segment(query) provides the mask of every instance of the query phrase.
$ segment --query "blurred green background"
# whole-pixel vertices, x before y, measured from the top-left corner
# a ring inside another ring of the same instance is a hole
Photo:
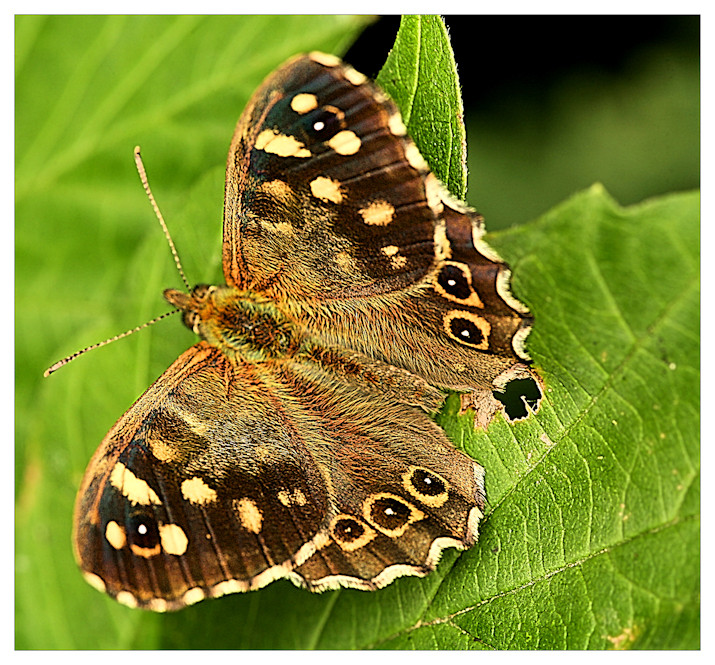
[[[456,58],[463,91],[468,150],[468,202],[485,215],[489,231],[532,220],[573,193],[599,181],[624,206],[655,195],[699,187],[700,98],[699,41],[699,16],[445,16]],[[355,65],[374,77],[381,66],[399,22],[398,17],[386,17],[366,29],[348,53]]]
[[[15,230],[16,630],[18,648],[106,647],[107,615],[119,640],[109,646],[149,646],[154,619],[144,616],[138,636],[131,627],[137,615],[101,598],[82,581],[71,558],[70,537],[72,503],[85,466],[111,424],[195,337],[173,320],[83,357],[46,380],[42,371],[60,357],[139,324],[169,309],[160,296],[162,288],[182,286],[131,159],[134,145],[141,145],[152,188],[173,234],[190,282],[219,281],[224,161],[235,122],[250,93],[267,72],[295,52],[315,48],[344,54],[359,69],[374,77],[384,61],[398,26],[397,16],[371,21],[348,16],[152,17],[21,16],[16,18]],[[470,177],[467,200],[486,216],[489,231],[529,221],[577,191],[599,180],[622,205],[662,193],[699,187],[699,21],[697,17],[487,17],[448,17],[465,99]]]

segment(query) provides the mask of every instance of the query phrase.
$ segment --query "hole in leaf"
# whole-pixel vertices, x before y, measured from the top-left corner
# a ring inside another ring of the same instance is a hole
[[[507,384],[503,392],[497,391],[493,391],[493,396],[504,405],[505,414],[510,421],[522,419],[528,416],[530,411],[536,411],[542,396],[541,390],[536,381],[531,378],[525,378],[521,379],[515,379]]]

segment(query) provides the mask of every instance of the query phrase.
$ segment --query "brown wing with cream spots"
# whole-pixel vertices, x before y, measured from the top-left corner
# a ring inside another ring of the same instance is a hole
[[[231,363],[219,350],[202,342],[185,352],[109,432],[88,468],[75,507],[74,538],[76,557],[89,582],[127,605],[160,611],[174,609],[208,597],[260,587],[291,572],[295,561],[307,558],[315,549],[315,539],[326,519],[328,508],[327,484],[310,451],[305,448],[305,427],[300,430],[286,411],[273,381],[266,379],[254,365]]]
[[[368,390],[358,381],[336,382],[334,373],[306,358],[261,364],[235,363],[203,341],[185,352],[110,431],[89,466],[76,503],[74,537],[76,556],[88,582],[126,605],[159,611],[173,610],[209,597],[257,589],[283,576],[314,591],[342,586],[370,589],[384,586],[400,575],[423,575],[434,568],[444,547],[466,548],[474,542],[485,502],[481,466],[453,448],[443,433],[422,410],[399,402],[400,395]]]
[[[291,60],[266,79],[250,101],[237,126],[228,157],[224,219],[224,271],[227,283],[243,288],[252,288],[300,301],[329,293],[337,299],[397,291],[417,282],[425,276],[433,263],[435,214],[430,205],[436,182],[405,130],[396,106],[368,79],[332,56],[309,54]]]

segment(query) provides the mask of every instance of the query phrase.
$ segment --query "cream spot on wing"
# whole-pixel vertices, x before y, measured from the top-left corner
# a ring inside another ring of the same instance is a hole
[[[278,133],[271,129],[266,129],[261,131],[256,140],[255,145],[256,149],[263,150],[268,143],[274,139],[277,134]]]
[[[271,222],[264,220],[260,222],[263,229],[272,233],[278,233],[287,236],[291,236],[295,234],[295,229],[291,223],[287,222]]]
[[[234,503],[237,513],[243,527],[255,534],[260,533],[262,526],[263,516],[255,501],[247,497],[244,497]]]
[[[205,436],[208,430],[208,422],[204,419],[188,411],[183,411],[179,412],[177,409],[177,414],[189,427],[194,433],[200,436]]]
[[[138,604],[136,597],[129,592],[125,591],[120,591],[116,596],[116,600],[120,603],[131,608],[137,608]]]
[[[452,254],[451,249],[451,245],[446,234],[446,224],[443,220],[439,220],[435,226],[434,235],[434,244],[435,258],[439,261],[445,261],[451,258]]]
[[[314,94],[306,93],[299,93],[292,98],[290,105],[293,111],[300,114],[304,114],[318,107],[318,102],[317,98]]]
[[[512,339],[512,346],[515,352],[521,359],[530,361],[531,358],[525,347],[526,340],[531,330],[531,326],[530,326],[517,330]]]
[[[188,544],[188,539],[183,529],[178,524],[167,524],[159,526],[159,531],[162,548],[166,553],[179,556],[185,554]]]
[[[153,611],[158,612],[166,612],[168,608],[168,604],[166,600],[162,598],[154,598],[149,601],[148,607]]]
[[[238,592],[244,592],[250,589],[248,584],[239,580],[232,579],[221,582],[212,587],[210,591],[212,597],[220,597],[220,596]]]
[[[442,201],[441,194],[442,187],[433,173],[429,173],[425,178],[424,182],[427,201],[433,212],[438,216],[442,214],[444,210],[444,206]]]
[[[395,113],[389,117],[388,122],[388,126],[392,134],[399,136],[405,136],[407,131],[401,116],[399,113]]]
[[[161,544],[157,543],[155,546],[150,548],[144,547],[131,543],[130,548],[133,554],[145,558],[150,558],[157,555],[161,552]]]
[[[265,129],[257,136],[255,144],[255,148],[282,157],[296,157],[303,158],[312,156],[310,152],[301,141],[292,136],[281,134],[277,131],[272,129]]]
[[[275,451],[275,446],[267,445],[263,443],[259,443],[254,449],[254,456],[257,461],[264,465],[270,465],[276,460]]]
[[[263,192],[272,196],[284,202],[295,196],[293,191],[287,183],[279,179],[273,179],[262,183],[259,188]]]
[[[345,115],[344,111],[334,105],[326,104],[320,109],[326,112],[335,116],[335,120],[339,123],[341,127],[343,126]],[[325,126],[323,122],[321,129]],[[314,125],[314,126],[318,132],[319,130]]]
[[[105,529],[105,538],[115,550],[120,550],[126,545],[126,530],[115,521],[109,521]]]
[[[367,206],[358,211],[363,218],[364,222],[370,225],[374,225],[383,226],[388,224],[392,221],[395,211],[394,207],[388,201],[373,201]]]
[[[510,270],[503,266],[497,273],[496,282],[496,290],[500,297],[513,309],[522,314],[529,314],[528,308],[511,294],[510,288],[511,274]],[[481,247],[477,250],[484,254],[481,248],[485,246],[483,242]]]
[[[389,96],[385,92],[380,89],[374,89],[373,94],[374,100],[380,104],[384,104],[389,100]]]
[[[187,591],[186,591],[182,597],[182,601],[188,605],[193,604],[202,600],[206,597],[205,591],[199,587],[195,587]]]
[[[390,263],[393,269],[400,269],[405,266],[407,259],[405,256],[399,254],[399,247],[392,245],[381,247],[382,253],[390,259]]]
[[[417,170],[424,172],[430,169],[415,144],[410,142],[405,149],[405,157],[410,165]]]
[[[361,139],[353,132],[349,130],[343,130],[334,135],[327,143],[336,153],[343,155],[351,155],[357,153],[361,146]]]
[[[366,76],[360,72],[349,66],[346,66],[344,70],[344,74],[347,80],[354,85],[357,86],[364,84],[367,80]]]
[[[406,257],[401,255],[397,255],[391,259],[391,267],[396,270],[398,270],[402,268],[406,265],[407,261]]]
[[[324,201],[340,204],[343,200],[343,196],[340,189],[340,183],[333,179],[323,176],[319,176],[310,182],[311,191],[314,196]]]
[[[325,66],[330,67],[338,66],[341,62],[337,56],[330,54],[323,53],[318,51],[314,51],[309,53],[309,57],[314,61]]]
[[[195,504],[204,504],[216,501],[217,495],[216,491],[206,484],[204,480],[198,477],[194,477],[183,481],[181,488],[182,494],[185,500]]]
[[[138,478],[121,462],[117,462],[110,476],[110,483],[124,495],[132,504],[151,505],[149,504],[161,505],[161,502],[157,495],[151,488],[146,481]]]
[[[103,593],[106,592],[106,585],[103,579],[94,573],[84,572],[83,575],[85,581],[97,590]]]
[[[293,506],[302,506],[306,505],[307,501],[305,494],[299,489],[295,489],[291,491],[280,490],[277,495],[280,502],[286,507]]]
[[[278,579],[289,577],[294,568],[293,562],[289,559],[282,563],[265,569],[252,578],[250,580],[250,589],[253,590],[261,588]]]
[[[356,265],[354,260],[349,251],[345,250],[340,250],[335,256],[335,262],[341,271],[350,274],[354,274],[356,271]]]
[[[146,441],[150,448],[153,455],[161,462],[170,462],[175,460],[180,456],[175,446],[156,435],[147,436]]]

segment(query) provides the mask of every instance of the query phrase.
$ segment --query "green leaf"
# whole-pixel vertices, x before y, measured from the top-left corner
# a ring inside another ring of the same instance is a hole
[[[514,268],[513,291],[530,306],[537,322],[527,345],[546,384],[546,400],[538,415],[512,427],[496,422],[486,435],[472,437],[468,423],[456,417],[457,403],[443,415],[443,424],[454,441],[468,441],[467,450],[485,466],[488,509],[478,546],[460,558],[416,626],[406,629],[380,646],[422,648],[437,646],[528,649],[699,648],[699,254],[699,195],[676,194],[621,209],[598,185],[565,202],[535,222],[489,239]]]
[[[223,163],[234,123],[249,94],[268,71],[294,52],[316,48],[339,53],[363,24],[349,17],[274,17],[20,17],[16,24],[17,117],[16,304],[16,647],[21,648],[697,648],[699,644],[699,361],[698,196],[674,194],[623,210],[598,187],[577,195],[531,224],[488,238],[513,268],[513,292],[531,307],[537,323],[527,345],[546,384],[546,402],[538,414],[514,426],[497,419],[486,434],[473,432],[470,417],[457,417],[458,399],[450,397],[440,419],[451,439],[485,466],[488,509],[478,544],[466,553],[447,551],[437,571],[423,579],[403,578],[375,594],[346,589],[314,596],[281,580],[258,592],[207,601],[166,617],[128,609],[94,591],[83,581],[71,557],[70,534],[73,497],[88,460],[113,421],[195,338],[175,321],[163,322],[122,342],[84,356],[45,381],[41,372],[59,357],[162,312],[161,289],[181,284],[133,168],[131,148],[140,143],[152,185],[192,281],[219,280]],[[391,57],[418,61],[414,44],[402,37]],[[428,144],[420,148],[435,169],[440,164]],[[409,122],[422,123],[416,102]],[[419,18],[420,35],[434,17]]]
[[[466,192],[466,137],[463,119],[463,107],[455,60],[445,25],[439,16],[403,16],[394,46],[375,81],[391,96],[400,109],[409,132],[435,174],[456,197],[464,199]]]

